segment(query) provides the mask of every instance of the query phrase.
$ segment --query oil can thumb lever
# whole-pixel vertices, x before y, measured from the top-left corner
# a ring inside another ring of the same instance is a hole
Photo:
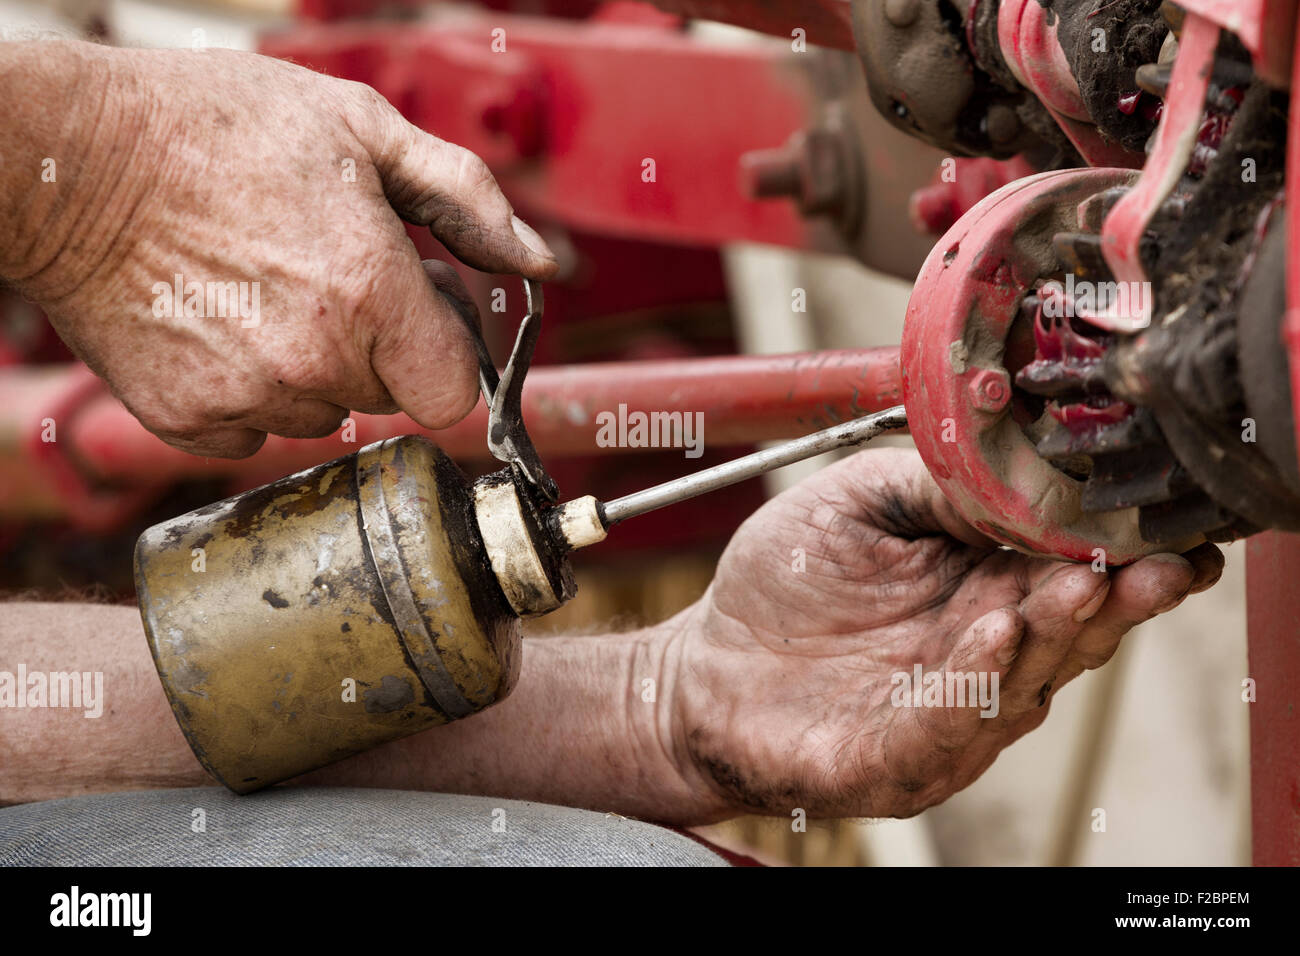
[[[487,443],[490,452],[496,458],[515,467],[545,501],[553,503],[558,499],[558,489],[553,478],[547,473],[526,429],[522,409],[522,391],[540,333],[544,300],[541,283],[527,278],[524,282],[526,312],[518,331],[514,346],[504,371],[498,374],[480,329],[468,315],[461,314],[473,341],[479,366],[480,389],[489,410]]]
[[[904,407],[899,405],[676,479],[604,503],[589,495],[567,502],[554,509],[554,532],[574,550],[603,540],[608,529],[617,523],[839,448],[861,445],[884,432],[905,427],[908,421]]]

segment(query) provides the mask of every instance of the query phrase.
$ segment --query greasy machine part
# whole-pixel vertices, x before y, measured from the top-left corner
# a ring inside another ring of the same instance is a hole
[[[1100,165],[1136,165],[1159,114],[1159,100],[1143,92],[1135,78],[1136,68],[1156,62],[1170,28],[1161,14],[1162,0],[852,0],[854,36],[874,105],[896,127],[955,155],[1005,157],[1027,152],[1039,169]]]
[[[1158,117],[1141,174],[1106,168],[1058,171],[1018,181],[987,198],[949,230],[923,266],[909,308],[903,343],[904,396],[919,449],[940,485],[966,517],[994,538],[1026,551],[1122,563],[1154,550],[1180,550],[1202,538],[1223,542],[1267,528],[1300,530],[1300,484],[1288,367],[1282,334],[1285,306],[1286,167],[1289,95],[1253,73],[1253,58],[1238,38],[1209,21],[1148,0],[1047,6],[1028,0],[973,4],[978,19],[993,15],[1004,29],[1011,13],[1040,32],[974,30],[975,46],[986,54],[1000,41],[1060,40],[1065,59],[1038,75],[1039,84],[1065,61],[1102,134],[1132,149]],[[1092,8],[1115,20],[1102,33],[1125,40],[1110,60],[1088,56],[1079,38],[1099,22]],[[1141,92],[1124,96],[1125,115],[1146,117],[1126,124],[1101,115],[1129,81]]]
[[[1131,322],[1142,311],[1061,301],[1075,317],[1052,333],[1066,347],[1022,370],[1016,385],[1051,401],[1069,422],[1066,429],[1042,438],[1037,450],[1060,468],[1085,460],[1083,503],[1092,512],[1137,507],[1141,536],[1154,543],[1175,542],[1194,532],[1222,542],[1266,528],[1300,530],[1300,488],[1282,324],[1285,312],[1285,171],[1289,97],[1252,74],[1252,58],[1237,38],[1223,31],[1206,39],[1206,21],[1179,22],[1179,53],[1174,65],[1151,63],[1137,70],[1145,95],[1163,98],[1161,133],[1141,182],[1092,196],[1088,221],[1053,238],[1068,273],[1093,288],[1126,291],[1141,287],[1149,321]],[[1194,25],[1200,42],[1194,44],[1183,29]],[[1134,236],[1131,256],[1122,242]],[[1025,304],[1044,299],[1036,290]]]
[[[154,526],[140,537],[135,556],[138,599],[149,644],[177,720],[200,761],[219,781],[238,793],[251,792],[397,738],[474,713],[505,697],[518,677],[520,626],[485,559],[464,475],[447,456],[424,438],[409,436],[379,442],[347,456]]]
[[[1062,274],[1066,267],[1053,240],[1057,234],[1077,231],[1092,196],[1129,183],[1136,175],[1128,170],[1084,169],[1047,172],[1016,181],[991,194],[957,222],[940,241],[923,266],[907,310],[901,350],[904,400],[916,445],[929,470],[952,503],[976,527],[994,539],[1026,552],[1092,562],[1100,551],[1108,565],[1124,564],[1170,545],[1148,542],[1141,536],[1137,508],[1089,512],[1083,500],[1084,481],[1040,455],[1039,445],[1047,435],[1062,428],[1039,398],[1013,386],[1018,374],[1033,359],[1034,339],[1022,307],[1025,291]],[[1196,545],[1201,537],[1192,531],[1174,544],[1179,551]]]

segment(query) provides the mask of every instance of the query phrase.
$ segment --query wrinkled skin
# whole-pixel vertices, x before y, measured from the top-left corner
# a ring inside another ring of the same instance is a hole
[[[765,505],[733,536],[707,594],[675,622],[668,654],[674,675],[674,716],[670,734],[687,777],[705,781],[716,796],[718,818],[742,811],[789,815],[797,807],[814,816],[910,816],[949,797],[983,773],[1003,748],[1042,723],[1060,686],[1112,657],[1124,632],[1217,581],[1224,561],[1217,548],[1206,544],[1184,556],[1160,554],[1106,573],[999,549],[963,521],[946,501],[914,453],[883,449],[859,454],[822,471]],[[1000,685],[998,716],[981,718],[979,707],[895,707],[891,674],[911,671],[917,662],[929,670],[997,673]],[[793,549],[804,549],[806,569],[795,572]]]
[[[486,271],[549,278],[557,266],[546,244],[518,219],[480,158],[412,127],[374,90],[263,56],[219,50],[183,51],[118,50],[83,44],[11,44],[2,63],[6,81],[36,93],[51,86],[68,107],[62,123],[33,116],[31,138],[40,141],[28,163],[30,180],[5,181],[18,195],[19,241],[0,247],[0,274],[46,310],[60,335],[151,431],[185,451],[236,458],[253,453],[268,433],[311,438],[332,432],[351,409],[375,414],[404,410],[426,427],[444,427],[469,413],[477,398],[477,367],[465,321],[467,295],[451,267],[433,262],[423,269],[401,220],[427,226],[461,261]],[[169,288],[178,273],[185,282],[258,282],[258,322],[253,327],[251,285],[242,312],[219,317],[155,315],[158,282]],[[57,160],[57,183],[40,183],[40,155]],[[62,70],[22,59],[31,46]],[[67,91],[57,88],[68,72],[76,77]]]

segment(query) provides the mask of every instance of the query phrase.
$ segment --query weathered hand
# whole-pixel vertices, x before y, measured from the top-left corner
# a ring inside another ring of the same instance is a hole
[[[814,816],[910,816],[947,798],[976,779],[1005,747],[1043,722],[1054,691],[1072,678],[1109,660],[1126,631],[1214,583],[1223,568],[1223,554],[1210,544],[1181,556],[1161,553],[1108,573],[997,549],[963,521],[943,497],[914,453],[884,449],[861,453],[828,468],[762,507],[733,537],[706,597],[671,623],[666,667],[673,675],[671,738],[679,766],[716,795],[716,817],[743,811],[788,815],[797,807]],[[998,676],[996,716],[981,717],[981,706],[895,706],[905,684],[895,674],[913,675],[917,663],[928,671],[972,673]]]
[[[427,427],[444,427],[468,413],[477,398],[477,366],[468,333],[456,311],[468,297],[451,268],[434,262],[426,275],[401,220],[427,226],[462,262],[487,271],[549,278],[557,266],[545,243],[517,218],[481,159],[413,127],[373,90],[262,56],[221,50],[183,51],[118,50],[85,44],[7,44],[0,52],[0,80],[20,109],[36,108],[24,122],[25,137],[40,143],[30,157],[8,155],[0,177],[0,207],[17,225],[12,242],[0,242],[0,274],[45,309],[62,337],[148,428],[178,447],[209,455],[239,457],[256,451],[268,431],[297,438],[329,434],[352,409],[375,414],[403,410]]]

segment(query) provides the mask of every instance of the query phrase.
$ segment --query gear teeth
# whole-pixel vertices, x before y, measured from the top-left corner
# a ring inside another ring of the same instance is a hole
[[[1185,470],[1168,454],[1156,454],[1152,448],[1129,453],[1094,457],[1094,471],[1085,485],[1081,499],[1081,508],[1088,513],[1120,510],[1135,507],[1158,506],[1177,497],[1193,486]]]
[[[1016,386],[1027,392],[1041,397],[1054,399],[1063,396],[1072,396],[1103,383],[1100,371],[1095,367],[1082,368],[1053,363],[1036,361],[1022,368],[1017,374],[1015,380]]]
[[[1043,458],[1069,471],[1084,457],[1092,462],[1081,493],[1081,508],[1086,512],[1095,513],[1166,504],[1196,487],[1165,445],[1150,413],[1139,408],[1129,417],[1112,425],[1075,434],[1064,428],[1053,429],[1038,442],[1036,449]]]
[[[1198,532],[1202,532],[1211,540],[1215,540],[1212,535],[1222,533],[1220,540],[1230,540],[1237,535],[1233,525],[1233,516],[1227,513],[1202,492],[1196,491],[1170,501],[1144,507],[1139,511],[1139,532],[1144,539],[1156,544],[1172,543],[1185,539]]]
[[[1073,433],[1064,427],[1054,428],[1039,441],[1036,448],[1040,455],[1050,461],[1065,460],[1084,455],[1100,457],[1110,454],[1122,454],[1146,450],[1156,445],[1153,436],[1149,417],[1140,410],[1129,417],[1112,425],[1078,434]]]

